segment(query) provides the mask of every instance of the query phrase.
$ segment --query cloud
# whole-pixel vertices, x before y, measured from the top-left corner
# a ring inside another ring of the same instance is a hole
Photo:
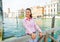
[[[40,5],[41,6],[45,5],[45,2],[49,1],[47,0],[3,0],[3,10],[7,10],[5,9],[10,8],[13,10],[17,10],[23,8],[27,8],[28,7]]]

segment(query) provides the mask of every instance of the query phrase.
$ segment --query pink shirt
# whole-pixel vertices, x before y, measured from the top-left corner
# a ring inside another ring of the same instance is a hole
[[[36,24],[32,18],[30,19],[25,18],[23,21],[23,24],[26,30],[26,33],[32,34],[30,33],[36,32],[37,29],[39,32],[42,32],[38,25]]]

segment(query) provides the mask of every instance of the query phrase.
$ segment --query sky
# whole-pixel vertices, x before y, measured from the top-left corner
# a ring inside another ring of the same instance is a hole
[[[18,9],[24,8],[24,9],[35,6],[44,6],[46,3],[47,1],[49,4],[50,0],[3,0],[3,11],[7,11],[8,7],[9,8],[13,11],[20,10]]]

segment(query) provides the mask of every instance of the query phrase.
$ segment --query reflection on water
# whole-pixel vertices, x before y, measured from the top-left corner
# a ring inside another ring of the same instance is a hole
[[[2,19],[0,14],[0,42],[2,39]]]
[[[5,18],[3,22],[4,22],[4,38],[13,37],[11,36],[20,37],[24,35],[25,35],[25,30],[22,23],[23,19],[19,19],[11,18]],[[43,31],[46,30],[50,29],[51,27],[51,22],[52,24],[51,20],[53,20],[51,18],[47,19],[49,18],[45,19],[35,19],[35,22],[37,20],[37,22],[42,21],[42,23],[43,24],[39,25],[42,29]],[[55,22],[55,27],[60,27],[60,19],[56,19]],[[59,33],[56,32],[54,37],[57,38],[57,35]],[[56,33],[57,33],[57,34],[56,34]]]
[[[10,19],[12,18],[8,19],[10,18],[5,18],[3,22],[4,22],[4,38],[11,36],[9,37],[14,36],[15,36],[19,37],[23,35],[25,35],[25,31],[23,25],[22,24],[22,20],[20,19],[18,19],[18,24],[17,21],[15,18],[13,19],[14,18]]]

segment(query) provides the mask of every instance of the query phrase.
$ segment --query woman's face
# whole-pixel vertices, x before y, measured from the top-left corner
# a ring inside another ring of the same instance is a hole
[[[30,14],[31,14],[30,10],[26,10],[26,17],[29,18],[30,18]]]

